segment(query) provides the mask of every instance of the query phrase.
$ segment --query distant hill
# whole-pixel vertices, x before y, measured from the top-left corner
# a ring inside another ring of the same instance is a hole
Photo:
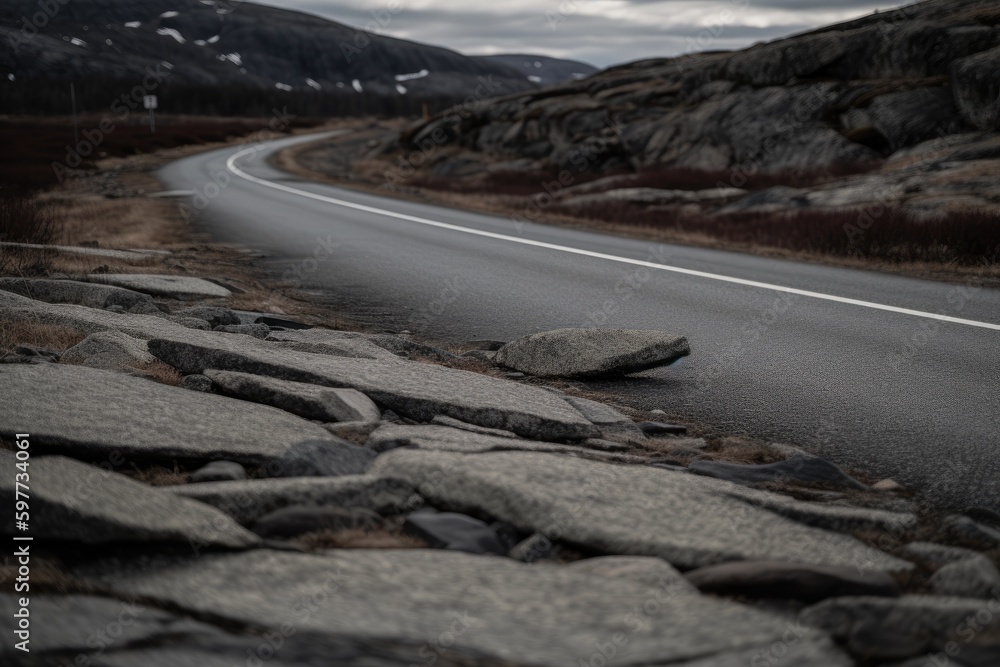
[[[597,67],[581,62],[528,54],[500,54],[488,56],[481,56],[476,58],[484,61],[501,64],[522,71],[526,79],[540,85],[551,85],[583,78],[598,71]]]
[[[514,67],[497,60],[468,57],[450,50],[377,35],[312,15],[245,2],[206,0],[73,0],[67,3],[52,2],[53,16],[42,16],[38,0],[4,0],[0,7],[0,82],[8,84],[49,79],[140,82],[149,68],[168,71],[171,84],[220,88],[233,86],[264,91],[315,93],[341,92],[345,95],[461,99],[483,93],[482,79],[494,82],[493,96],[538,88],[520,66]],[[384,27],[391,30],[393,15],[387,10],[381,14]]]

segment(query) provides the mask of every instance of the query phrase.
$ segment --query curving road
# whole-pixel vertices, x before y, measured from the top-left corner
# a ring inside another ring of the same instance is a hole
[[[168,165],[158,174],[168,188],[193,191],[200,221],[219,241],[234,242],[265,252],[272,267],[345,312],[385,329],[407,329],[430,340],[509,339],[532,332],[570,326],[599,326],[665,330],[688,336],[695,353],[676,365],[624,380],[593,385],[624,392],[635,406],[686,415],[718,428],[800,445],[836,461],[919,488],[935,506],[1000,508],[1000,291],[608,236],[584,231],[536,225],[518,226],[508,219],[397,200],[301,180],[266,164],[271,153],[317,136],[280,140],[250,150],[231,148],[193,156]]]

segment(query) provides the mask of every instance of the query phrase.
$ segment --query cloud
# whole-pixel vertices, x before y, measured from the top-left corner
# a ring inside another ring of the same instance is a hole
[[[358,27],[372,22],[373,13],[398,5],[402,6],[383,32],[392,36],[450,48],[469,54],[535,53],[585,61],[601,66],[654,57],[670,56],[700,50],[729,50],[861,16],[876,11],[901,6],[898,2],[870,0],[829,0],[819,3],[809,0],[510,0],[499,3],[472,3],[464,0],[337,0],[290,0],[265,3],[315,14]]]

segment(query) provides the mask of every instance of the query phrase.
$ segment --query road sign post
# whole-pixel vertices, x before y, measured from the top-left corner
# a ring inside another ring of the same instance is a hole
[[[149,116],[151,133],[155,133],[155,111],[158,106],[158,98],[154,95],[146,95],[144,98],[144,106],[149,112]]]

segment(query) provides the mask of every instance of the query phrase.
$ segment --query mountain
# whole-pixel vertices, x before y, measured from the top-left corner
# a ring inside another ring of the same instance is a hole
[[[495,60],[468,57],[451,50],[382,36],[307,14],[245,2],[217,0],[143,0],[125,3],[119,0],[49,0],[5,0],[0,6],[0,74],[8,83],[49,79],[142,81],[148,70],[167,72],[171,83],[215,88],[233,86],[272,91],[331,92],[392,96],[465,98],[484,94],[483,81],[489,81],[490,94],[509,93],[538,88],[520,69]],[[393,14],[387,9],[374,13],[369,29],[392,26]]]
[[[414,150],[430,136],[447,137],[429,176],[448,179],[514,172],[618,173],[608,188],[640,187],[626,174],[670,170],[702,174],[702,187],[713,191],[710,211],[730,200],[762,174],[783,186],[752,194],[736,205],[761,211],[812,206],[835,208],[891,200],[925,213],[947,206],[1000,208],[1000,134],[1000,5],[994,0],[931,0],[735,52],[715,52],[641,61],[604,70],[585,79],[503,97],[465,117],[445,114],[409,128],[385,152]],[[797,185],[821,174],[847,177],[819,188]],[[617,193],[618,198],[641,196],[662,207],[669,193]],[[669,182],[646,178],[642,186],[672,188]],[[697,205],[697,197],[685,195],[684,205]],[[716,184],[729,186],[728,200],[723,196]]]
[[[550,85],[580,79],[597,72],[598,68],[582,62],[528,54],[499,54],[488,56],[480,56],[476,58],[484,61],[501,64],[516,69],[520,69],[529,81],[542,85]]]

